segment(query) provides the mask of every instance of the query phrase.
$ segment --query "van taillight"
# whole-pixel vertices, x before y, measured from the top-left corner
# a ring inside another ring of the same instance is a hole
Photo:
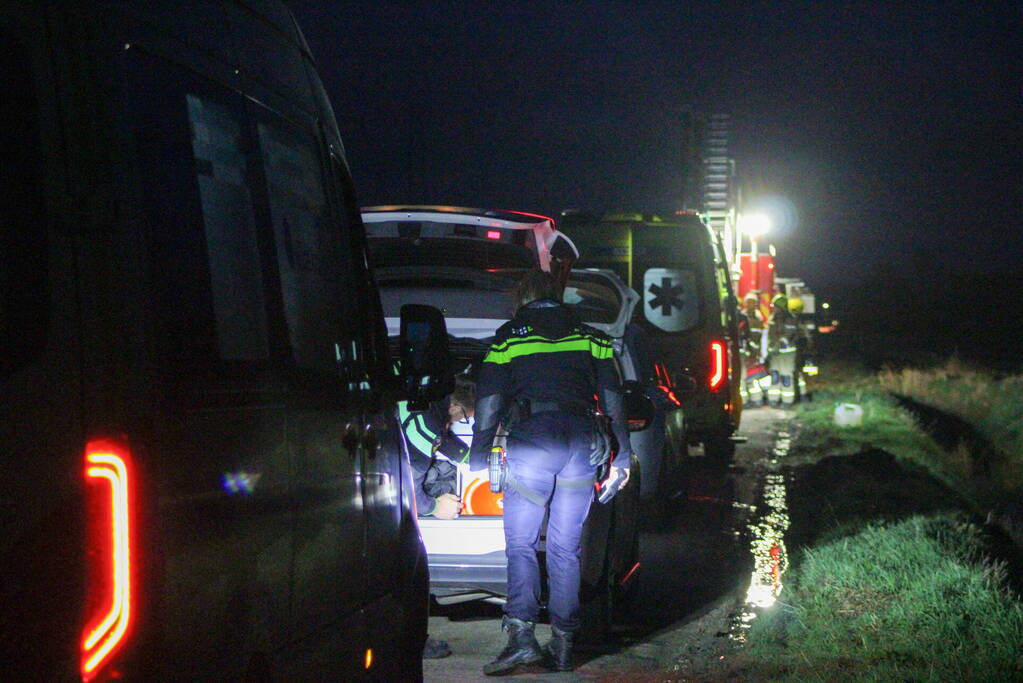
[[[124,443],[109,439],[94,439],[87,443],[84,459],[86,487],[88,539],[87,546],[86,620],[81,643],[81,673],[84,681],[90,681],[100,674],[125,641],[131,621],[132,606],[132,555],[134,548],[131,510],[133,502],[132,475],[129,449]]]
[[[712,341],[709,346],[709,352],[710,358],[708,380],[709,388],[716,391],[722,386],[727,372],[727,360],[725,346],[722,341]]]

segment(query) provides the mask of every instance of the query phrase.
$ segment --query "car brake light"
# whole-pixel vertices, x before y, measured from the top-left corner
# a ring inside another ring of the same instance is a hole
[[[648,426],[650,421],[646,419],[640,418],[629,418],[627,422],[628,422],[628,431],[641,431]]]
[[[487,238],[493,240],[499,240],[501,237],[501,232],[497,230],[489,230],[485,233]]]
[[[87,550],[88,579],[86,596],[87,618],[81,641],[81,673],[84,681],[91,681],[110,660],[124,642],[131,621],[132,605],[132,556],[134,531],[131,524],[132,491],[130,453],[125,443],[109,439],[94,439],[87,443],[84,462],[87,491],[89,536]]]
[[[710,371],[708,377],[709,389],[716,390],[722,386],[726,372],[726,365],[725,346],[723,342],[719,341],[712,341],[709,346],[710,358]]]

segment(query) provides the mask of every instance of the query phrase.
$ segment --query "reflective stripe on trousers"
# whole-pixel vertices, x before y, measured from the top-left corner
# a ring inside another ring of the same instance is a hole
[[[768,395],[769,402],[776,403],[791,404],[795,402],[796,392],[794,381],[796,358],[797,354],[795,348],[781,350],[771,356],[770,362],[772,383]]]

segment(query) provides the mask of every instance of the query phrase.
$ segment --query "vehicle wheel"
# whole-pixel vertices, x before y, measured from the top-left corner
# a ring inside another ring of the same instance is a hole
[[[680,451],[676,449],[677,445],[670,440],[666,440],[664,445],[660,471],[656,479],[652,484],[654,488],[653,495],[648,498],[644,506],[644,513],[642,517],[642,525],[649,530],[656,530],[668,524],[686,506],[688,483],[688,447],[682,442]]]
[[[630,512],[624,513],[631,516],[632,521],[630,525],[625,521],[619,521],[616,525],[620,532],[624,527],[628,529],[628,537],[622,545],[626,560],[620,566],[622,572],[628,572],[639,561],[640,553],[640,518],[641,511],[638,505],[638,495],[635,501],[637,504]],[[612,623],[621,618],[623,611],[636,593],[636,588],[638,577],[631,578],[629,583],[622,587],[619,582],[625,578],[625,573],[614,575],[614,609],[612,615]]]
[[[724,466],[728,464],[734,455],[735,450],[735,446],[734,442],[730,440],[729,435],[724,433],[719,433],[706,437],[703,442],[705,455],[709,460],[709,464]]]
[[[582,623],[579,639],[582,646],[590,650],[603,651],[607,647],[615,620],[618,595],[617,578],[613,569],[614,531],[612,527],[607,544],[608,551],[605,557],[604,566],[599,585],[594,588],[589,597],[582,605]]]
[[[404,608],[404,617],[401,633],[400,669],[402,680],[415,681],[423,681],[423,650],[427,637],[427,628],[429,612],[429,573],[425,553],[409,583]]]
[[[664,466],[658,481],[658,497],[665,501],[685,501],[686,479],[685,474],[688,457],[688,446],[684,441],[673,448],[671,443],[666,442],[663,458]]]

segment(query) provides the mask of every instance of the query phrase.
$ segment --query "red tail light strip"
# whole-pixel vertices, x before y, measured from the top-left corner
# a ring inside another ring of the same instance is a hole
[[[131,542],[128,458],[126,448],[106,439],[89,442],[86,451],[86,479],[92,486],[106,480],[110,486],[110,519],[102,521],[109,526],[109,547],[102,549],[108,554],[109,570],[110,606],[103,617],[88,624],[83,634],[81,667],[83,679],[87,681],[94,677],[124,638],[131,618]]]
[[[710,372],[708,380],[710,389],[715,391],[722,385],[725,375],[725,347],[723,342],[719,341],[712,341],[710,344]]]

